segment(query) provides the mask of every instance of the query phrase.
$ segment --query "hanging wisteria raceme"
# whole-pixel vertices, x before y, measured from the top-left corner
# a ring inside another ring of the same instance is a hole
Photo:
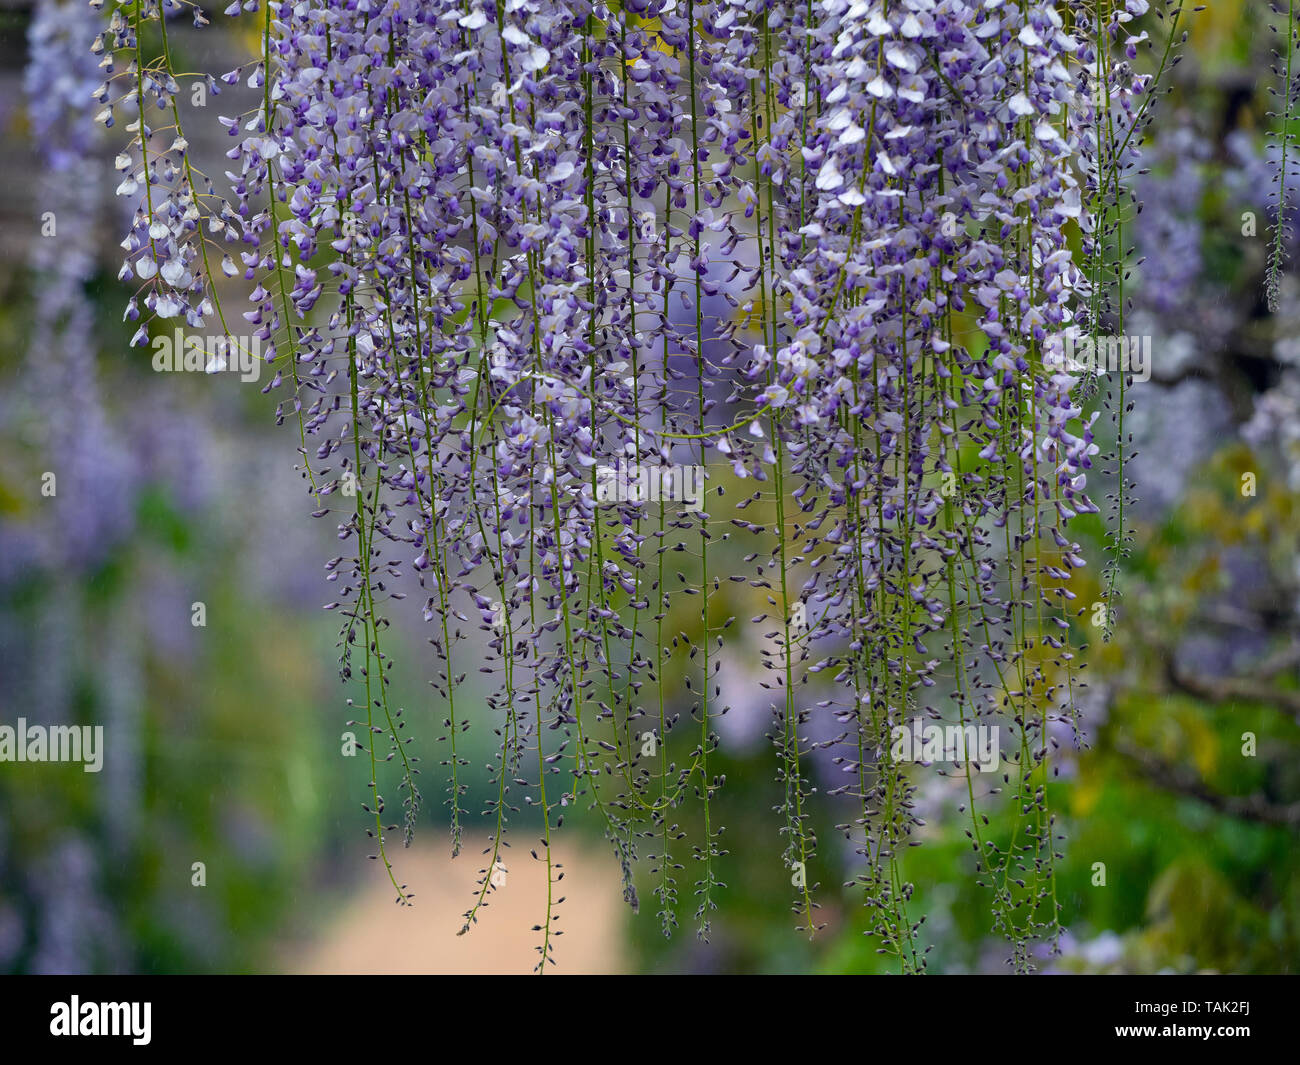
[[[1277,88],[1270,88],[1277,110],[1269,113],[1276,125],[1270,134],[1272,176],[1270,197],[1274,212],[1266,279],[1266,298],[1269,311],[1275,313],[1280,309],[1280,292],[1282,275],[1288,258],[1288,245],[1292,237],[1290,216],[1295,206],[1289,196],[1289,184],[1293,181],[1296,165],[1296,149],[1292,127],[1300,107],[1300,66],[1297,62],[1297,50],[1300,46],[1300,12],[1294,0],[1271,0],[1270,6],[1273,17],[1273,29],[1278,43],[1274,53],[1273,73],[1277,80]]]
[[[33,247],[32,265],[37,281],[25,387],[35,409],[48,414],[38,442],[54,480],[57,535],[43,537],[46,566],[81,568],[96,565],[130,525],[128,470],[115,456],[114,435],[103,407],[96,378],[94,350],[94,310],[83,289],[95,272],[104,165],[93,151],[99,132],[86,102],[97,84],[96,62],[88,49],[98,30],[99,17],[80,3],[46,0],[38,5],[29,31],[31,58],[23,76],[34,136],[47,175],[41,205],[42,233]]]
[[[552,835],[570,803],[589,803],[622,864],[626,899],[637,906],[635,862],[644,859],[665,933],[678,922],[684,851],[693,852],[696,930],[707,935],[727,866],[715,812],[717,724],[728,703],[718,675],[733,605],[757,603],[781,799],[776,814],[800,928],[817,928],[813,804],[827,804],[860,857],[849,891],[869,908],[876,944],[909,972],[925,965],[903,854],[915,841],[912,758],[896,739],[916,719],[1003,734],[1000,782],[958,757],[976,872],[1023,969],[1034,941],[1058,934],[1049,722],[1073,712],[1072,574],[1083,562],[1068,521],[1094,509],[1085,486],[1096,448],[1062,344],[1105,327],[1110,270],[1123,270],[1121,195],[1153,84],[1121,58],[1145,40],[1128,25],[1148,4],[1063,5],[1035,0],[820,0],[805,4],[631,0],[619,6],[546,0],[339,0],[233,5],[226,14],[259,19],[263,56],[205,85],[247,87],[259,97],[251,111],[226,118],[228,188],[217,189],[192,160],[157,2],[118,5],[96,50],[105,56],[104,122],[127,114],[119,193],[139,202],[121,276],[140,286],[127,309],[146,343],[152,320],[237,330],[223,279],[240,277],[252,289],[247,321],[295,434],[315,514],[336,520],[344,553],[326,565],[342,622],[341,671],[365,693],[357,719],[369,732],[371,834],[400,901],[408,897],[388,858],[381,761],[399,765],[407,840],[421,799],[402,710],[390,699],[389,604],[418,578],[443,720],[454,851],[461,845],[468,763],[456,743],[469,727],[494,730],[490,846],[464,926],[470,928],[497,885],[517,796],[539,812],[549,885],[539,964],[551,961],[557,915]],[[473,670],[495,684],[487,709],[467,704],[463,680]],[[829,757],[843,782],[819,797],[808,764]],[[1012,831],[999,839],[978,807],[1006,806]],[[1068,238],[1084,233],[1082,267]]]
[[[1101,4],[1080,0],[1069,5],[1074,29],[1079,39],[1078,59],[1083,79],[1078,107],[1071,109],[1070,119],[1076,131],[1087,208],[1082,217],[1082,267],[1086,277],[1087,298],[1079,307],[1075,322],[1094,352],[1109,349],[1108,340],[1126,338],[1126,319],[1131,309],[1132,226],[1140,207],[1135,183],[1144,135],[1155,115],[1154,105],[1165,78],[1181,59],[1177,48],[1187,40],[1186,13],[1181,0],[1167,0],[1152,7],[1148,0],[1126,0],[1121,4]],[[1105,613],[1103,640],[1112,637],[1120,589],[1117,583],[1122,560],[1128,555],[1132,540],[1126,516],[1133,502],[1125,465],[1132,441],[1125,427],[1125,415],[1133,407],[1128,391],[1134,375],[1127,364],[1116,375],[1116,384],[1102,395],[1102,405],[1110,411],[1115,430],[1115,449],[1108,457],[1113,465],[1103,471],[1116,482],[1109,499],[1111,515],[1103,594]],[[1136,29],[1135,19],[1152,11],[1161,20],[1158,42],[1149,31]],[[1154,51],[1159,44],[1158,59],[1145,74],[1134,65],[1141,50]],[[1085,366],[1083,394],[1090,397],[1097,385],[1098,366]]]

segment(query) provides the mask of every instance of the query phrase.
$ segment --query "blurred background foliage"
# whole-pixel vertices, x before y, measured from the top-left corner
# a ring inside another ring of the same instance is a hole
[[[80,544],[39,489],[49,461],[42,432],[66,410],[65,395],[32,388],[37,274],[31,269],[45,190],[21,85],[31,6],[12,2],[0,8],[0,130],[4,137],[0,280],[0,722],[110,723],[114,745],[100,775],[73,765],[0,765],[0,971],[228,971],[277,967],[283,942],[326,937],[341,900],[383,873],[362,858],[365,769],[340,752],[350,713],[335,676],[337,628],[321,607],[332,531],[309,518],[290,437],[273,425],[274,398],[229,376],[155,375],[119,317],[127,294],[114,279],[115,218],[110,181],[94,221],[101,258],[83,291],[94,310],[91,366],[114,454],[94,454],[87,479],[67,478],[96,516],[90,545]],[[1289,280],[1277,314],[1263,306],[1272,37],[1261,0],[1214,0],[1191,20],[1191,38],[1151,129],[1136,187],[1145,207],[1129,223],[1137,281],[1130,332],[1153,335],[1154,378],[1133,388],[1137,508],[1114,640],[1101,645],[1084,610],[1074,638],[1088,644],[1082,750],[1063,741],[1052,786],[1063,852],[1056,889],[1067,934],[1040,966],[1051,972],[1295,972],[1300,957],[1300,343],[1300,285]],[[741,624],[727,630],[722,681],[731,710],[719,724],[724,892],[709,944],[692,935],[691,863],[679,874],[678,934],[663,938],[648,870],[641,870],[642,912],[598,933],[622,939],[626,967],[651,971],[876,972],[890,968],[867,941],[861,902],[846,888],[854,856],[836,831],[833,806],[817,807],[819,852],[808,869],[825,927],[812,939],[795,931],[794,897],[771,810],[781,801],[754,636]],[[989,891],[977,884],[956,779],[916,770],[925,834],[906,860],[932,972],[1005,971],[1005,948],[989,927]],[[417,608],[396,651],[399,694],[425,768],[424,838],[446,852],[439,732],[445,712],[430,689]],[[181,69],[226,69],[257,42],[218,17],[204,33],[177,33]],[[766,607],[745,585],[726,586],[715,616],[749,617]],[[591,834],[591,861],[615,862],[591,816],[570,814],[565,833]],[[686,712],[686,654],[665,661],[662,673]],[[692,633],[699,607],[683,598],[664,631]],[[471,771],[487,762],[491,730],[466,734]],[[1099,564],[1074,584],[1082,605],[1100,598]],[[677,853],[687,855],[701,828],[683,813]],[[748,544],[733,540],[717,552],[738,573]],[[486,782],[473,772],[463,807],[476,814]],[[1082,522],[1094,560],[1102,557],[1104,527]],[[838,784],[829,761],[813,772],[821,791]],[[525,928],[520,928],[518,972],[533,963]],[[206,863],[207,887],[192,887],[193,862]],[[206,626],[191,625],[193,603],[205,604]]]

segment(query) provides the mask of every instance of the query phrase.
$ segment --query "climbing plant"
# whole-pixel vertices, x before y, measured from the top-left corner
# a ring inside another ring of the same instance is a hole
[[[738,693],[722,671],[727,643],[747,623],[760,649],[779,795],[771,860],[789,869],[794,921],[811,936],[819,929],[813,809],[828,809],[859,859],[847,892],[868,908],[872,938],[907,973],[926,967],[905,854],[917,842],[916,773],[956,773],[975,875],[1019,969],[1060,933],[1054,874],[1061,838],[1050,798],[1055,723],[1076,721],[1079,646],[1098,617],[1108,634],[1126,542],[1123,464],[1126,366],[1107,390],[1067,352],[1125,331],[1126,230],[1136,209],[1131,180],[1156,95],[1185,31],[1182,6],[1135,0],[624,0],[623,4],[534,0],[245,0],[224,14],[257,25],[258,55],[225,74],[174,69],[174,15],[206,16],[175,0],[110,3],[99,39],[101,122],[121,129],[118,193],[135,205],[121,272],[139,345],[178,325],[227,337],[227,350],[264,359],[314,515],[336,524],[342,553],[325,564],[340,622],[339,666],[366,737],[368,831],[398,902],[409,901],[388,841],[415,830],[423,781],[404,728],[441,727],[453,853],[461,849],[471,728],[494,736],[488,850],[465,930],[504,879],[510,820],[527,804],[539,818],[548,889],[538,931],[539,970],[553,961],[563,874],[551,847],[567,806],[589,807],[621,863],[626,901],[638,907],[636,863],[648,866],[660,924],[670,934],[689,891],[697,934],[707,937],[728,864],[716,813],[718,725]],[[1071,522],[1093,512],[1094,422],[1106,402],[1115,411],[1118,477],[1102,609],[1077,601],[1071,578],[1085,564]],[[418,588],[432,661],[433,707],[400,707],[392,696],[394,603]],[[225,175],[205,172],[184,124],[201,115],[190,99],[230,92]],[[471,670],[494,686],[485,704],[466,693]],[[995,832],[985,810],[1007,809],[1010,832]]]

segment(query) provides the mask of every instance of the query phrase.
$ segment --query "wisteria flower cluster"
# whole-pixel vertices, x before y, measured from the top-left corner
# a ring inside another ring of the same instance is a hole
[[[113,7],[94,49],[105,66],[101,121],[126,120],[118,192],[137,204],[120,276],[138,287],[127,309],[145,343],[154,325],[238,328],[221,296],[233,278],[250,286],[246,320],[273,372],[316,514],[336,521],[343,553],[326,564],[342,623],[341,672],[365,691],[357,719],[369,732],[371,830],[399,901],[408,897],[388,858],[381,762],[399,764],[407,839],[421,801],[401,708],[391,701],[387,605],[419,580],[444,716],[454,849],[459,849],[468,764],[456,742],[469,727],[495,730],[491,845],[466,929],[493,891],[517,795],[540,812],[549,885],[540,964],[553,959],[557,872],[550,846],[564,806],[590,803],[620,859],[628,902],[638,905],[634,862],[647,859],[665,933],[677,922],[684,816],[696,817],[696,926],[706,935],[727,865],[715,814],[717,725],[731,695],[718,680],[732,605],[756,601],[782,799],[777,814],[799,922],[817,929],[812,803],[830,804],[859,857],[851,890],[869,909],[878,946],[909,972],[925,968],[903,855],[916,840],[915,773],[890,740],[914,716],[1010,732],[997,782],[962,763],[974,865],[1022,968],[1033,941],[1058,934],[1050,722],[1072,718],[1077,644],[1073,576],[1084,563],[1069,522],[1096,509],[1086,489],[1097,448],[1080,378],[1054,357],[1063,338],[1122,325],[1126,182],[1158,74],[1134,70],[1148,2],[1059,4],[1040,0],[626,0],[619,5],[583,0],[244,0],[225,14],[260,19],[261,56],[204,85],[254,90],[253,110],[221,120],[230,136],[225,186],[202,174],[185,137],[166,34],[175,1],[133,0]],[[657,484],[702,470],[702,505],[684,508],[675,492],[605,491],[611,469]],[[472,668],[496,684],[487,711],[466,705],[461,681]],[[1011,838],[997,839],[977,804],[1011,809]],[[818,793],[813,760],[831,765],[832,784]]]
[[[64,475],[64,493],[55,496],[59,535],[42,537],[41,562],[50,566],[78,568],[94,564],[124,531],[129,521],[126,486],[130,475],[123,462],[115,460],[115,434],[103,407],[95,372],[93,309],[83,289],[95,271],[102,182],[96,180],[93,146],[99,133],[86,100],[98,82],[95,61],[89,50],[97,31],[97,16],[83,5],[49,0],[37,6],[29,33],[31,60],[23,77],[34,138],[41,148],[41,161],[46,169],[47,207],[43,224],[58,239],[43,238],[35,243],[32,266],[38,280],[24,389],[26,399],[47,417],[39,430],[41,449]]]

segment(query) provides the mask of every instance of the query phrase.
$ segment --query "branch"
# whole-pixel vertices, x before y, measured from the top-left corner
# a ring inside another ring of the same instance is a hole
[[[1255,679],[1239,678],[1217,678],[1201,676],[1189,673],[1179,668],[1171,657],[1166,659],[1166,675],[1171,685],[1184,692],[1213,703],[1227,703],[1237,701],[1260,702],[1277,706],[1291,714],[1300,724],[1300,691],[1281,689]]]
[[[1183,767],[1173,766],[1134,746],[1117,740],[1111,749],[1136,768],[1155,785],[1167,791],[1199,800],[1219,812],[1243,820],[1278,826],[1300,826],[1300,802],[1281,804],[1272,803],[1258,795],[1246,796],[1228,796],[1212,790],[1196,772]]]

